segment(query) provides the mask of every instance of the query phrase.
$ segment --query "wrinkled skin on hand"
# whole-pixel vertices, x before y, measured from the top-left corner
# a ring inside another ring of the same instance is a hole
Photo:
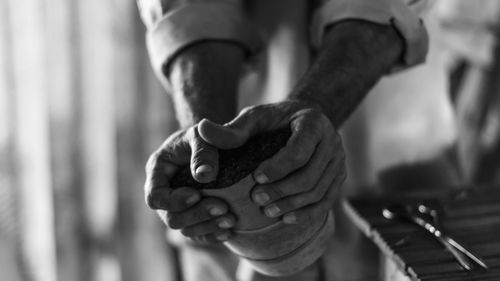
[[[209,182],[215,179],[218,167],[217,163],[218,155],[217,149],[203,141],[198,134],[198,126],[194,125],[171,135],[150,157],[146,166],[146,175],[145,192],[146,202],[150,208],[155,209],[164,223],[173,229],[180,229],[182,234],[196,241],[212,243],[227,240],[231,234],[230,230],[235,224],[235,216],[228,212],[228,205],[222,200],[211,197],[202,197],[199,191],[191,187],[171,188],[169,182],[179,168],[189,163],[194,178],[200,182]]]
[[[253,135],[289,126],[292,134],[287,143],[277,154],[260,164],[252,175],[258,184],[252,191],[252,200],[262,206],[263,213],[270,217],[281,217],[285,223],[299,223],[326,212],[331,209],[346,175],[345,166],[345,157],[340,138],[330,121],[320,110],[309,104],[295,101],[287,101],[279,103],[262,105],[246,108],[229,123],[221,125],[205,120],[187,129],[179,131],[170,136],[150,158],[146,167],[147,177],[145,188],[146,201],[151,208],[156,209],[164,222],[173,229],[180,229],[184,235],[197,241],[208,242],[224,241],[229,238],[236,219],[229,211],[228,205],[221,200],[213,197],[202,198],[198,190],[191,187],[170,188],[169,181],[181,166],[189,164],[194,178],[200,182],[209,182],[215,179],[218,169],[218,149],[229,149],[241,146]]]
[[[261,105],[246,108],[232,121],[222,126],[205,120],[200,123],[199,132],[201,137],[208,143],[220,148],[228,149],[240,146],[247,141],[249,137],[259,133],[289,126],[292,134],[287,143],[277,154],[260,164],[253,174],[254,179],[259,184],[252,190],[252,198],[254,202],[262,206],[264,214],[270,217],[282,217],[285,223],[297,223],[326,212],[331,208],[337,196],[339,189],[346,177],[345,156],[340,137],[337,133],[329,119],[316,107],[299,101],[287,101],[279,103]]]

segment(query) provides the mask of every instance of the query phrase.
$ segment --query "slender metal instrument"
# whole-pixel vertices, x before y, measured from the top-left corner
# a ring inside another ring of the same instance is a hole
[[[437,225],[425,217],[428,216],[436,216],[436,212],[429,212],[430,209],[424,205],[421,205],[416,209],[420,211],[416,211],[411,207],[398,204],[394,204],[383,209],[383,216],[388,219],[401,219],[415,224],[425,229],[435,237],[442,245],[448,249],[462,267],[467,270],[472,270],[473,267],[471,261],[482,268],[487,269],[487,265],[479,258],[473,254],[455,240],[441,230]]]

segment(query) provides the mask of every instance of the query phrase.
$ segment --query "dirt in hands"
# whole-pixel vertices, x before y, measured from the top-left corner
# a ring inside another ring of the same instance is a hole
[[[276,154],[281,148],[285,146],[287,141],[291,135],[290,128],[285,128],[274,131],[262,133],[251,138],[242,146],[234,149],[226,150],[219,150],[219,170],[217,178],[213,181],[208,183],[198,183],[192,176],[190,171],[189,164],[180,168],[171,181],[172,188],[187,186],[202,189],[216,189],[228,187],[236,183],[254,171],[260,163]]]

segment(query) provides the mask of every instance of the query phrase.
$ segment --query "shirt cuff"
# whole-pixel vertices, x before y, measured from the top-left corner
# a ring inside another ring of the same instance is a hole
[[[429,43],[429,38],[425,27],[419,17],[405,4],[400,0],[330,0],[323,5],[315,14],[312,23],[313,45],[318,48],[321,44],[325,29],[331,25],[344,20],[355,19],[393,26],[403,38],[405,43],[405,47],[400,65],[394,66],[391,72],[396,71],[416,65],[424,62],[428,51]]]
[[[169,64],[174,57],[181,51],[188,46],[195,43],[206,40],[214,40],[232,42],[240,45],[250,53],[254,53],[258,51],[260,43],[254,30],[247,21],[244,14],[241,9],[237,4],[225,3],[215,3],[199,3],[187,5],[172,11],[166,14],[147,32],[147,45],[152,65],[157,71]]]

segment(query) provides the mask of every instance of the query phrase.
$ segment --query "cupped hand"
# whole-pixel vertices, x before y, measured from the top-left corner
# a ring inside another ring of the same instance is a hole
[[[216,178],[218,169],[218,149],[208,144],[199,136],[197,124],[186,129],[181,130],[173,134],[150,156],[146,166],[146,175],[145,192],[146,202],[150,208],[155,209],[164,223],[173,229],[180,229],[182,234],[196,241],[209,242],[225,241],[230,237],[231,233],[230,229],[235,225],[235,216],[229,212],[228,205],[222,200],[211,197],[202,197],[198,190],[190,187],[171,188],[170,181],[179,168],[189,164],[193,178],[199,182],[204,183],[210,182]]]
[[[252,191],[252,198],[254,202],[262,206],[264,214],[269,217],[281,217],[285,223],[293,224],[309,219],[315,214],[325,213],[332,208],[333,203],[337,197],[339,189],[346,177],[345,156],[340,137],[330,121],[317,106],[299,101],[285,101],[285,102],[255,106],[244,109],[235,119],[224,125],[219,125],[206,120],[200,121],[199,132],[204,141],[219,148],[228,149],[240,146],[252,136],[264,132],[286,127],[291,128],[292,134],[284,147],[272,157],[261,163],[253,173],[253,177],[258,184]]]

